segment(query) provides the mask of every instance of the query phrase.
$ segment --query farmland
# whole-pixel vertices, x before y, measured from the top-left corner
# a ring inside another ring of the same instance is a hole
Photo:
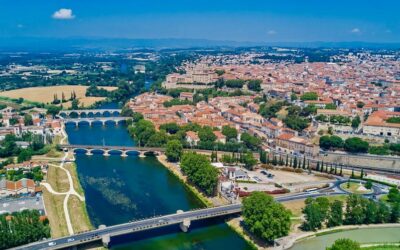
[[[0,91],[0,96],[6,97],[14,99],[22,98],[29,101],[38,102],[49,104],[53,101],[55,95],[61,99],[63,92],[66,99],[70,98],[72,92],[75,92],[76,96],[80,103],[85,106],[89,106],[98,101],[104,100],[104,97],[85,97],[86,90],[89,86],[69,85],[62,85],[60,86],[37,87],[25,88],[1,92]],[[62,103],[63,107],[67,108],[71,106],[71,101]],[[117,87],[100,87],[110,91],[117,89]]]

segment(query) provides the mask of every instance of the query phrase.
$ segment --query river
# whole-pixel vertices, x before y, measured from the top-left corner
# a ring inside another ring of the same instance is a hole
[[[363,244],[372,243],[391,243],[398,242],[400,238],[400,227],[395,227],[393,228],[365,228],[353,230],[344,231],[320,236],[308,239],[300,242],[294,245],[290,250],[298,250],[321,249],[325,249],[333,244],[335,240],[342,238],[348,238],[356,241]]]
[[[98,226],[102,224],[111,225],[152,216],[173,213],[180,209],[186,210],[203,206],[200,202],[181,182],[153,157],[140,158],[132,155],[125,158],[115,155],[107,157],[97,154],[89,156],[77,152],[76,159],[77,169],[80,181],[85,192],[86,202],[89,216],[94,226]],[[206,221],[192,223],[189,233],[180,232],[177,225],[155,230],[113,238],[111,242],[112,249],[219,249],[252,249],[247,243],[224,223],[222,219],[214,219]],[[125,125],[109,125],[104,126],[98,125],[90,126],[82,124],[78,127],[67,125],[66,130],[71,144],[120,145],[130,146],[136,144],[128,135]]]

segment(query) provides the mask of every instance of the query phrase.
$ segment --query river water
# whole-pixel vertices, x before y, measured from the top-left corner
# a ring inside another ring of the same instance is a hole
[[[76,156],[76,161],[79,178],[85,192],[87,209],[93,225],[97,227],[102,224],[111,225],[152,216],[173,213],[180,209],[185,210],[202,207],[200,201],[191,194],[182,183],[153,157],[140,158],[133,155],[123,158],[118,155],[113,155],[106,157],[95,153],[92,157],[78,152]],[[247,243],[224,223],[222,219],[215,219],[206,221],[192,223],[189,233],[181,233],[177,225],[155,230],[113,238],[111,242],[111,249],[220,249],[252,249]],[[104,126],[98,125],[90,126],[82,124],[78,127],[67,125],[66,130],[71,144],[115,145],[123,145],[130,146],[136,144],[128,135],[125,125],[116,125],[108,124]]]
[[[325,249],[333,244],[335,240],[342,238],[348,238],[363,244],[372,243],[394,243],[400,241],[400,227],[395,227],[393,228],[367,228],[345,231],[324,235],[316,237],[306,240],[300,242],[294,245],[290,250],[298,250],[321,249]]]

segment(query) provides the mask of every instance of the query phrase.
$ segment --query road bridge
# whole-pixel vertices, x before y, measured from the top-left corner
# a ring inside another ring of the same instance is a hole
[[[146,219],[144,219],[107,227],[103,225],[97,229],[69,236],[53,239],[44,240],[17,247],[16,249],[32,250],[43,249],[60,249],[70,247],[75,247],[82,244],[101,240],[106,247],[109,243],[111,238],[120,235],[129,234],[142,231],[174,225],[178,225],[182,231],[186,232],[190,226],[191,221],[203,220],[211,218],[233,215],[240,213],[242,209],[242,205],[238,203],[217,207],[191,210],[186,212],[179,210],[175,213]],[[325,196],[328,193],[324,193],[304,193],[279,197],[274,198],[280,202],[302,199],[309,197]],[[336,195],[343,194],[343,192],[333,192],[328,195]]]
[[[66,118],[62,120],[64,123],[65,124],[70,124],[72,123],[76,125],[77,126],[79,126],[80,123],[85,123],[90,125],[91,127],[93,123],[100,123],[104,126],[108,122],[114,122],[115,124],[119,124],[120,122],[125,121],[129,119],[129,117],[87,117],[85,118]]]
[[[80,110],[61,110],[59,113],[60,116],[67,118],[71,117],[72,114],[79,117],[88,117],[93,116],[91,117],[100,116],[106,116],[104,115],[112,116],[119,116],[121,113],[121,109],[84,109]]]

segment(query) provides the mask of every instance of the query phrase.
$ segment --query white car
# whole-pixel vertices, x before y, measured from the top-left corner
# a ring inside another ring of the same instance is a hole
[[[67,242],[73,242],[74,240],[74,238],[71,238],[67,239]]]
[[[50,246],[55,246],[56,244],[56,242],[51,242],[47,244]]]

